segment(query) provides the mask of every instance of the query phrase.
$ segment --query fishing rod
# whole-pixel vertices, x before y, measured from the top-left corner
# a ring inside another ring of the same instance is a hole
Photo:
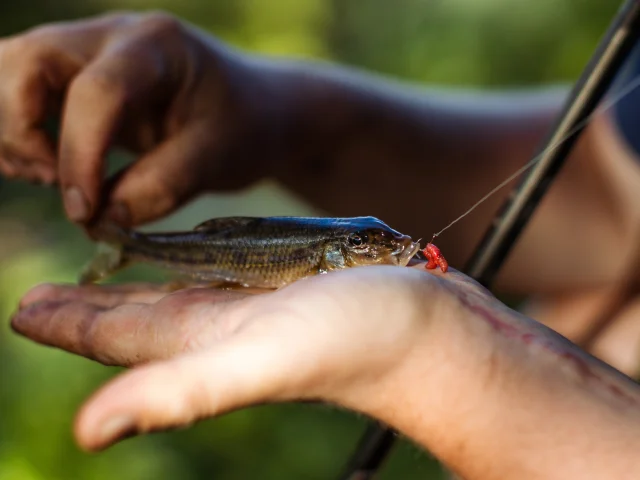
[[[486,287],[490,287],[497,274],[544,195],[557,175],[587,124],[590,117],[606,93],[630,54],[640,34],[640,0],[626,0],[621,6],[580,77],[573,88],[534,165],[518,186],[514,189],[496,215],[463,271]],[[397,433],[376,421],[369,425],[340,478],[342,480],[368,480],[372,478],[394,445]]]

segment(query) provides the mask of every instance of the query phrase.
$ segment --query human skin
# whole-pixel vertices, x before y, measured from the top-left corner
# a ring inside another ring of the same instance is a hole
[[[302,280],[275,292],[262,293],[191,288],[168,294],[161,287],[145,285],[87,286],[41,285],[26,293],[12,322],[13,329],[33,340],[112,365],[136,367],[107,383],[82,406],[74,429],[82,448],[99,451],[131,435],[189,425],[201,419],[260,404],[295,401],[320,401],[378,418],[428,450],[452,470],[467,480],[505,479],[626,478],[640,466],[636,453],[640,445],[640,386],[544,326],[506,307],[485,289],[457,271],[427,271],[420,262],[412,267],[360,267]]]
[[[566,89],[542,89],[510,93],[473,93],[420,88],[352,70],[308,62],[268,58],[242,52],[170,16],[158,13],[106,15],[74,22],[46,25],[0,41],[0,173],[47,183],[58,182],[65,199],[69,218],[84,226],[104,213],[124,224],[136,226],[162,217],[204,191],[244,188],[262,177],[271,177],[324,211],[340,216],[375,215],[406,234],[426,238],[443,227],[530,159],[561,108]],[[608,116],[600,115],[587,130],[584,138],[523,235],[497,283],[504,293],[548,294],[609,286],[635,269],[640,212],[640,170],[618,139]],[[507,194],[506,188],[437,240],[453,266],[462,266]],[[126,172],[107,182],[103,177],[104,154],[110,146],[121,146],[137,154],[139,159]],[[61,118],[60,139],[47,138],[42,122],[50,116]],[[595,255],[605,244],[606,254]]]
[[[564,90],[546,90],[477,96],[408,87],[344,69],[286,60],[270,60],[238,51],[173,18],[156,14],[101,17],[68,24],[49,25],[0,41],[0,172],[6,176],[59,185],[70,218],[89,230],[93,219],[105,215],[132,227],[162,217],[203,191],[241,188],[262,177],[272,177],[313,204],[335,215],[374,214],[405,233],[426,239],[528,160],[560,108]],[[576,356],[559,360],[552,347],[509,329],[483,331],[493,313],[518,325],[537,325],[491,299],[488,315],[460,308],[460,284],[446,294],[406,295],[386,284],[388,307],[423,312],[424,318],[454,319],[446,324],[475,335],[428,334],[449,346],[437,364],[412,352],[416,360],[404,373],[385,377],[390,386],[430,386],[400,399],[392,387],[360,395],[346,387],[340,400],[326,390],[326,400],[382,418],[428,448],[466,478],[536,477],[535,469],[548,473],[569,458],[588,458],[590,462],[563,467],[568,476],[602,471],[612,465],[622,476],[633,460],[635,412],[635,386],[588,356],[586,362],[598,372],[594,377],[574,359],[585,355],[573,346]],[[618,137],[611,120],[604,114],[593,121],[506,264],[496,286],[504,293],[537,294],[528,311],[633,375],[638,367],[637,336],[637,304],[639,177],[637,162]],[[143,322],[161,307],[125,306],[97,316],[93,304],[133,301],[108,289],[84,290],[49,287],[28,294],[25,305],[37,298],[52,300],[25,309],[15,318],[15,328],[32,338],[117,365],[156,359],[159,363],[136,372],[161,371],[171,354],[184,366],[193,366],[174,343],[175,329],[161,337],[170,344],[145,354],[144,332],[123,331],[132,343],[113,345],[99,333],[103,327]],[[454,267],[463,263],[504,197],[505,190],[437,240]],[[365,358],[356,372],[346,361],[322,371],[325,382],[357,385],[376,375],[376,363]],[[108,182],[102,176],[104,153],[110,145],[124,146],[140,156],[135,165]],[[80,417],[77,436],[86,447],[100,445],[97,431],[100,418],[91,416],[91,404]],[[177,326],[208,325],[215,312],[172,310]],[[43,135],[42,121],[50,114],[61,118],[62,132],[56,144]],[[299,304],[310,295],[303,286],[322,286],[310,282],[270,296]],[[166,426],[168,406],[153,425],[154,404],[142,403],[149,411],[138,411],[143,426]],[[201,399],[184,416],[221,413]],[[512,429],[500,425],[504,418],[526,428],[532,443]],[[358,335],[337,335],[349,352],[361,341]],[[378,311],[357,310],[369,302],[352,302],[359,319],[375,317]],[[78,339],[67,325],[88,327],[87,338]],[[504,446],[516,441],[528,447],[504,455]],[[394,339],[393,323],[385,322],[378,330]],[[376,298],[382,289],[380,278],[376,288],[360,290]],[[271,379],[286,401],[288,386]],[[550,411],[558,412],[553,425],[543,424]],[[449,388],[449,396],[432,397],[442,386]],[[217,293],[200,291],[208,304]],[[387,358],[405,358],[390,347]],[[180,304],[181,293],[166,300]],[[64,299],[69,295],[81,302],[69,304]],[[305,372],[318,383],[319,373]]]

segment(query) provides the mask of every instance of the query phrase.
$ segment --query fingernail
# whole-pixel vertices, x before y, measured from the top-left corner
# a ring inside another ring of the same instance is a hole
[[[99,438],[100,443],[112,443],[117,440],[132,436],[136,433],[135,423],[130,416],[117,416],[107,420],[100,429]]]
[[[13,331],[22,335],[26,335],[33,325],[44,315],[50,315],[53,309],[55,309],[56,305],[46,301],[38,301],[18,308],[18,310],[11,316],[10,325]]]
[[[106,217],[121,226],[125,227],[130,225],[131,220],[131,216],[129,208],[125,204],[121,202],[117,202],[108,207],[106,214]]]
[[[89,206],[87,201],[80,189],[74,186],[66,189],[64,195],[64,203],[67,214],[70,220],[77,222],[86,220],[89,215]]]

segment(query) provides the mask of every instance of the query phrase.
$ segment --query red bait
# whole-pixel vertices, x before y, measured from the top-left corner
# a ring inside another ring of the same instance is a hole
[[[432,243],[428,243],[422,251],[428,261],[428,263],[424,266],[428,269],[434,269],[439,266],[442,272],[445,274],[448,268],[448,263],[442,254],[439,248]]]

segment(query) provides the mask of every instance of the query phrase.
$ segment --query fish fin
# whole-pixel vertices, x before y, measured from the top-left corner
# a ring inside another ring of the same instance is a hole
[[[192,288],[207,288],[223,290],[242,290],[247,288],[246,286],[239,283],[221,280],[222,281],[200,281],[186,280],[177,279],[165,285],[166,292],[174,292],[180,290]]]
[[[345,256],[339,246],[328,245],[325,249],[323,258],[320,266],[321,270],[327,271],[338,270],[346,268]]]
[[[94,283],[110,276],[127,265],[130,262],[125,253],[123,246],[110,244],[109,243],[98,243],[96,255],[87,263],[81,272],[78,281],[79,285],[84,285]]]
[[[203,231],[211,233],[215,233],[230,229],[230,228],[241,227],[246,225],[253,221],[255,221],[257,217],[224,217],[220,218],[216,218],[208,220],[197,225],[194,229],[196,231]]]
[[[208,286],[211,288],[222,290],[242,290],[247,288],[247,286],[237,282],[227,281],[221,281],[217,282],[210,282]]]
[[[212,282],[201,280],[195,279],[192,277],[184,275],[184,276],[181,275],[165,285],[165,289],[170,292],[174,292],[180,290],[194,288],[203,288],[214,287],[221,282]]]

